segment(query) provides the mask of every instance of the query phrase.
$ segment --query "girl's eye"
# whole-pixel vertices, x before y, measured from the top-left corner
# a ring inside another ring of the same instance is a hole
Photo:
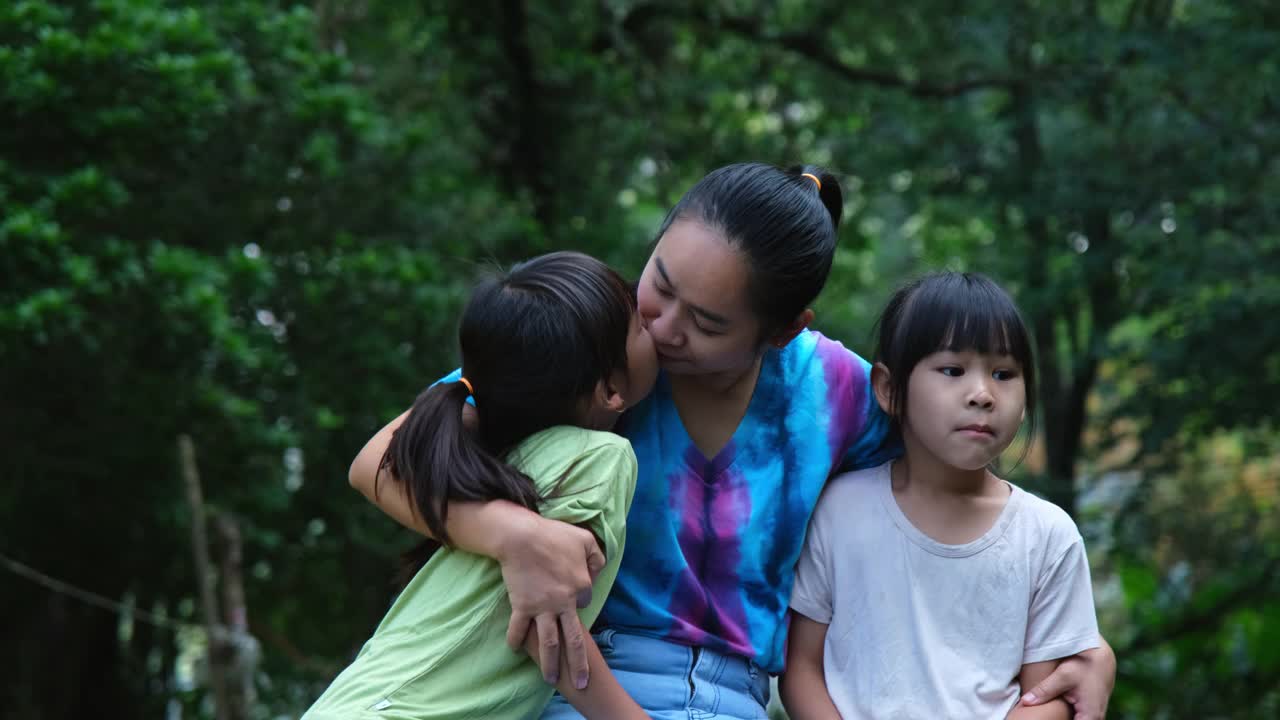
[[[1017,377],[1017,372],[1012,370],[997,370],[993,372],[993,378],[1000,381],[1006,381],[1011,380]]]
[[[948,377],[959,377],[963,375],[964,371],[962,368],[953,366],[947,366],[945,367],[939,368],[939,372]]]

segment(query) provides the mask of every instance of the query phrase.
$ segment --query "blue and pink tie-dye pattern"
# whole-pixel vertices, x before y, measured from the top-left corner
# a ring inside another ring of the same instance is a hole
[[[782,350],[768,353],[747,413],[727,446],[709,460],[691,443],[672,401],[669,382],[663,374],[651,397],[629,413],[621,430],[631,441],[639,459],[640,475],[628,522],[627,547],[617,581],[601,620],[615,629],[746,656],[773,673],[782,669],[788,601],[808,519],[826,480],[836,471],[877,465],[897,453],[897,444],[887,439],[888,423],[869,390],[869,365],[849,350],[815,332],[806,331]]]

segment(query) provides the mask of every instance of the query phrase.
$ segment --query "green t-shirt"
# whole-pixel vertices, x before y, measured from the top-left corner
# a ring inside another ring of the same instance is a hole
[[[511,608],[497,561],[452,548],[440,548],[408,584],[356,658],[303,716],[303,720],[366,718],[412,720],[537,717],[553,694],[532,658],[507,648],[505,639]],[[538,510],[545,517],[588,527],[603,543],[607,563],[594,584],[592,602],[578,614],[587,628],[595,621],[614,582],[624,547],[625,523],[637,477],[637,459],[628,441],[612,434],[559,425],[528,437],[506,459],[530,477],[546,500]]]

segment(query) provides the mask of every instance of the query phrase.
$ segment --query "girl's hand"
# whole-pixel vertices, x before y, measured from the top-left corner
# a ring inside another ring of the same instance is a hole
[[[1073,706],[1076,720],[1103,720],[1115,681],[1116,669],[1116,656],[1104,639],[1101,646],[1062,660],[1055,671],[1032,688],[1022,699],[1023,705],[1038,705],[1054,699],[1060,696]]]
[[[605,559],[591,531],[529,513],[524,514],[518,525],[508,528],[498,555],[513,611],[507,634],[507,644],[517,650],[523,647],[532,622],[537,627],[539,661],[545,680],[552,685],[558,683],[562,633],[565,659],[575,687],[585,689],[589,678],[588,656],[585,647],[585,633],[576,610],[589,604],[593,580],[605,564]]]

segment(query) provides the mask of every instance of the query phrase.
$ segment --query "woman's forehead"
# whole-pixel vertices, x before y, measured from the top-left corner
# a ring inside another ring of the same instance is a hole
[[[747,312],[749,308],[747,290],[749,271],[746,256],[730,244],[721,233],[692,221],[679,221],[671,225],[655,247],[651,261],[660,279],[685,302],[697,305],[725,319]]]

